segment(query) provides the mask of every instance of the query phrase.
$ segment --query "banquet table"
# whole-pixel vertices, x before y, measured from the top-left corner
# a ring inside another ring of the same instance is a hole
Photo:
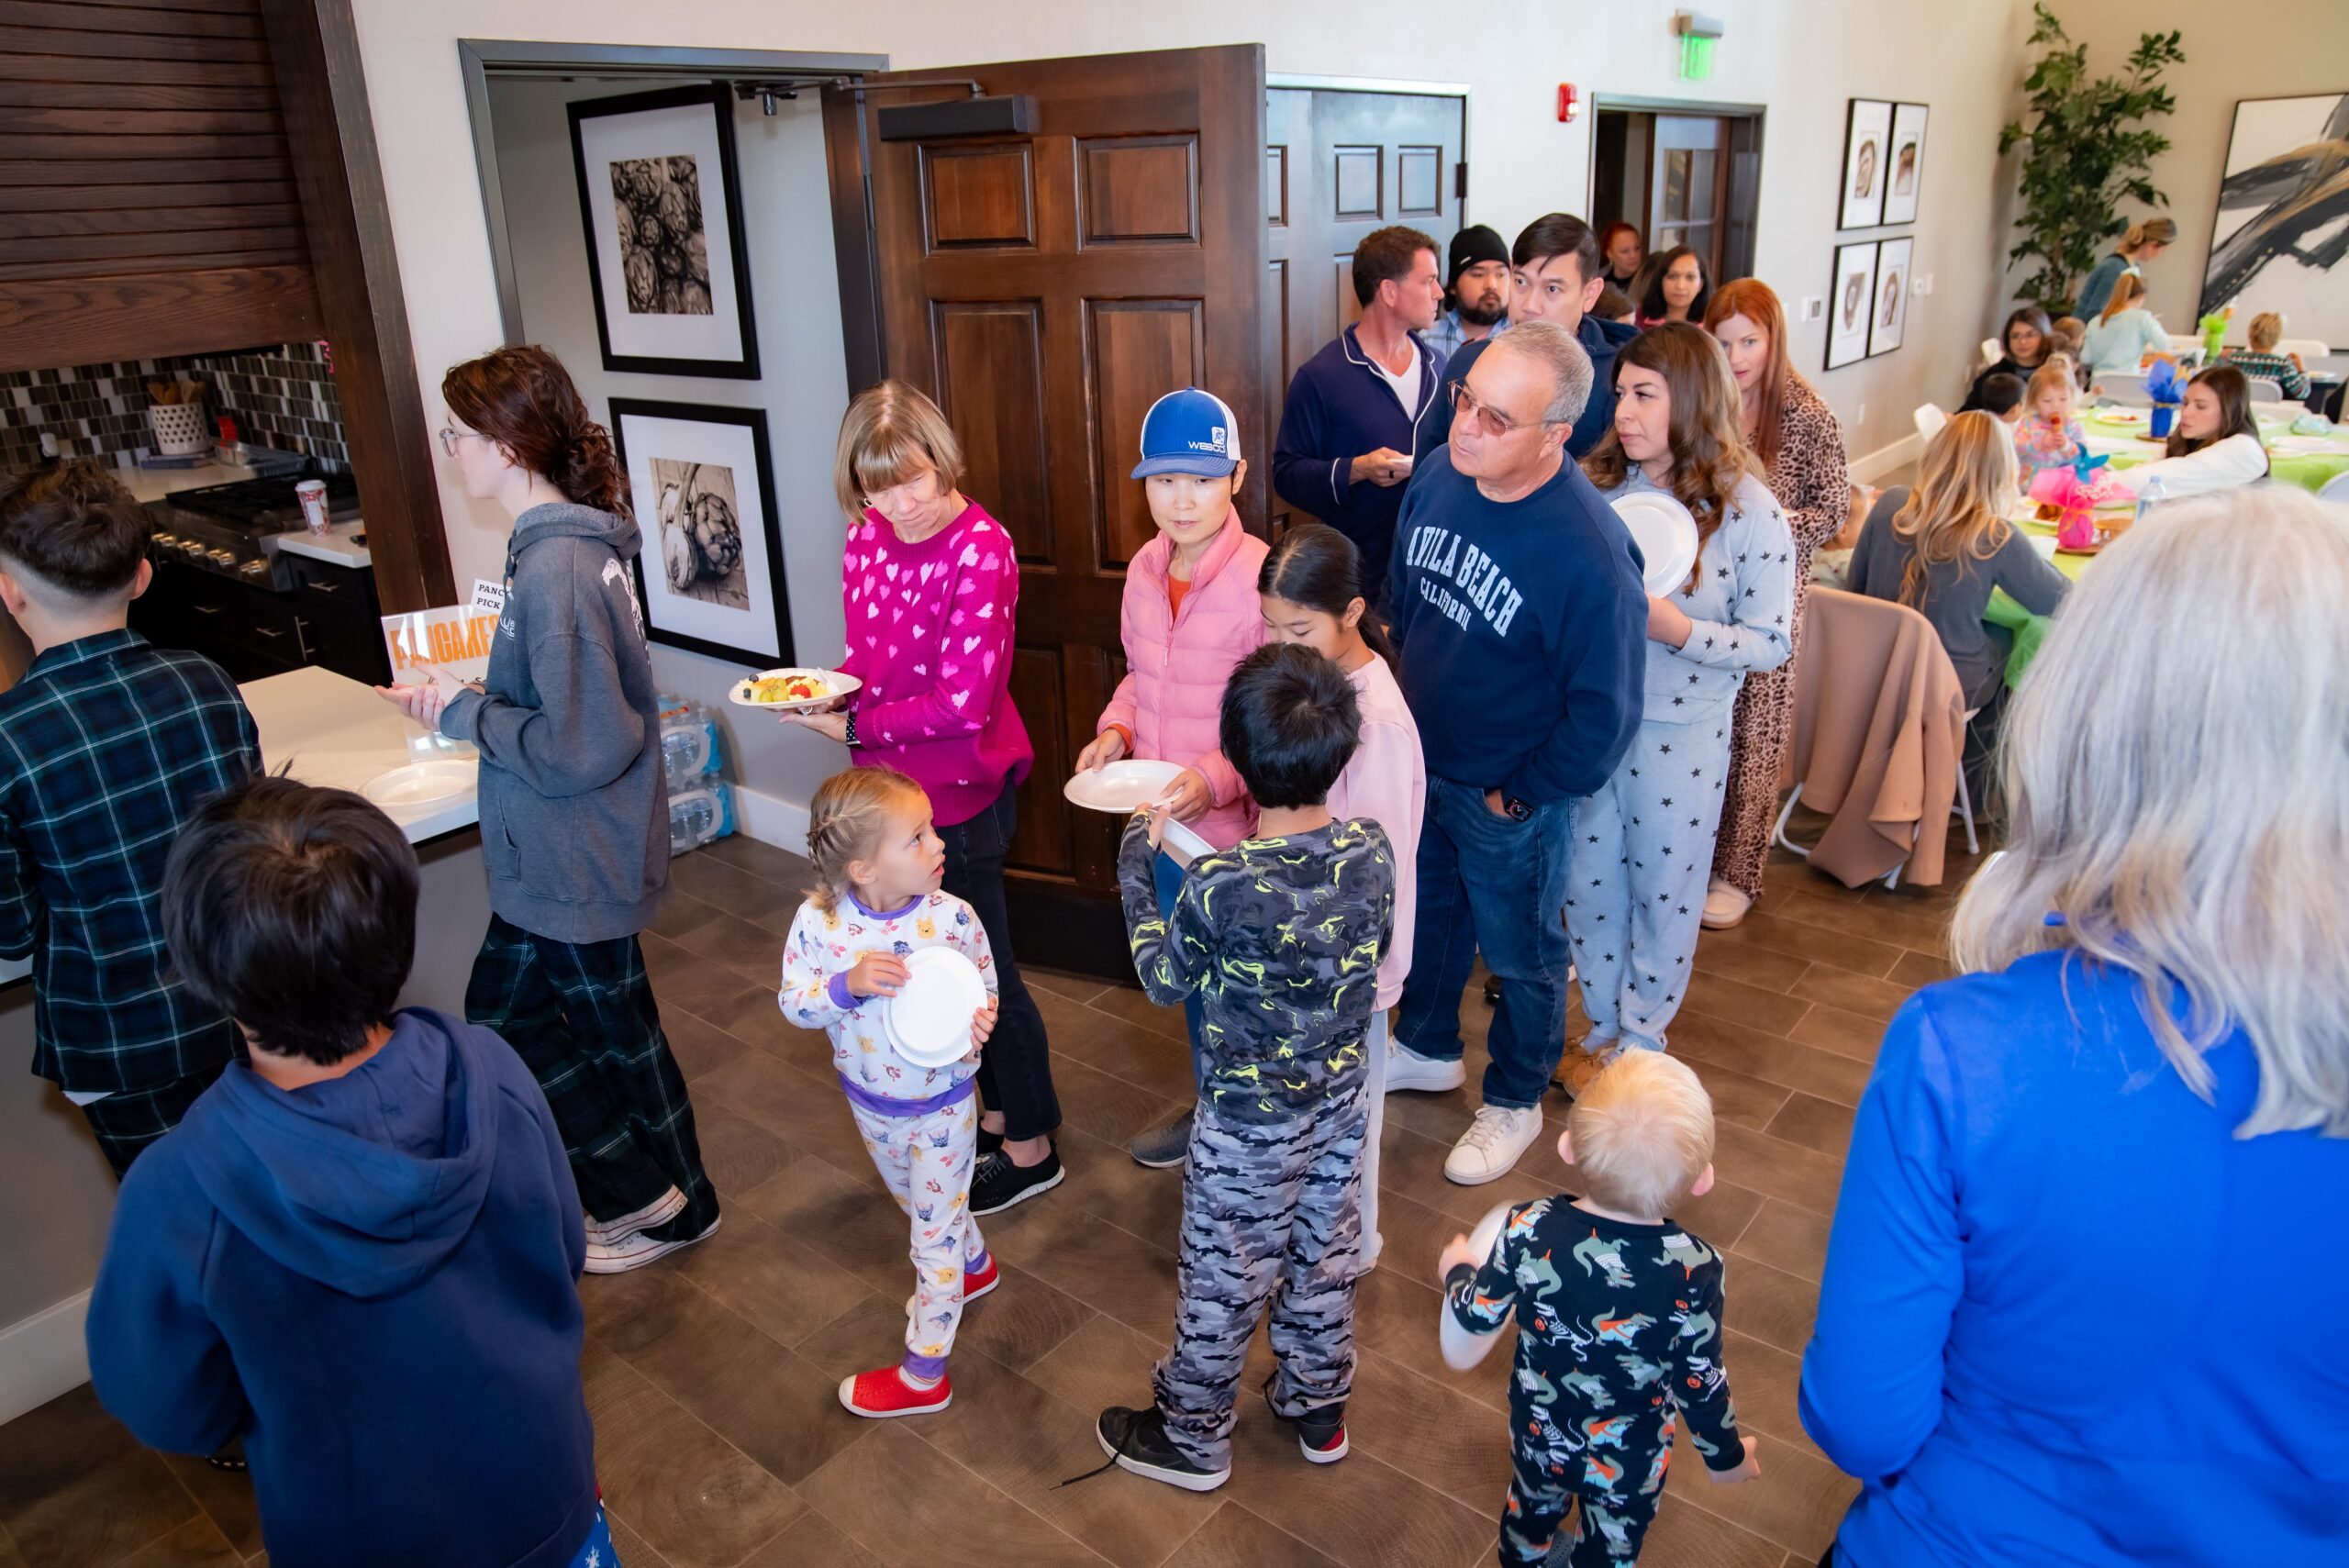
[[[2254,414],[2261,439],[2269,449],[2273,477],[2316,492],[2331,478],[2349,471],[2349,428],[2337,427],[2329,435],[2303,436],[2291,434],[2289,418]],[[2110,457],[2115,469],[2133,467],[2161,456],[2162,445],[2145,437],[2150,414],[2143,408],[2106,408],[2087,410],[2081,417],[2082,431],[2090,453]],[[2298,414],[2298,406],[2287,406]]]

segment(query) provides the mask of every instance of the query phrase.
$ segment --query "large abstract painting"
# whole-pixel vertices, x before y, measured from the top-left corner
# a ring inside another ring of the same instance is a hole
[[[2199,309],[2207,313],[2233,301],[2240,320],[2249,314],[2273,310],[2285,316],[2287,337],[2320,339],[2332,345],[2349,341],[2349,270],[2338,267],[2349,251],[2349,94],[2242,101],[2238,103],[2217,208]]]

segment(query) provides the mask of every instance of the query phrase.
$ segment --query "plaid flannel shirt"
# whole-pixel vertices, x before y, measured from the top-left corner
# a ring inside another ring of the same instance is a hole
[[[39,654],[16,686],[0,695],[0,958],[33,958],[36,1044],[32,1071],[70,1091],[117,1092],[151,1087],[225,1062],[237,1049],[238,1033],[223,1016],[195,1002],[169,973],[158,903],[166,858],[182,825],[200,802],[260,770],[257,729],[235,685],[218,667],[195,654],[158,651],[127,628],[83,638]]]

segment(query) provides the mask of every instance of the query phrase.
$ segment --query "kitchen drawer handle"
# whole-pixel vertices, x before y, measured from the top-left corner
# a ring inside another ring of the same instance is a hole
[[[307,584],[312,591],[323,594],[339,594],[343,584],[327,583],[314,580]]]
[[[209,616],[220,614],[223,606],[196,604],[190,606],[197,613]]]
[[[266,627],[257,626],[252,628],[260,635],[273,639],[281,639],[286,634],[281,629],[273,629]]]

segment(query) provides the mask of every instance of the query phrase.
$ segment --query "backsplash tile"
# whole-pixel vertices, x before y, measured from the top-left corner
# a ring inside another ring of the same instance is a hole
[[[153,437],[146,417],[148,381],[203,379],[207,427],[223,412],[235,416],[241,437],[262,445],[313,456],[328,471],[348,469],[349,455],[326,344],[305,342],[191,357],[173,357],[42,371],[0,373],[0,473],[21,472],[41,462],[40,435],[54,435],[61,456],[89,456],[116,467],[133,468],[152,450]]]

